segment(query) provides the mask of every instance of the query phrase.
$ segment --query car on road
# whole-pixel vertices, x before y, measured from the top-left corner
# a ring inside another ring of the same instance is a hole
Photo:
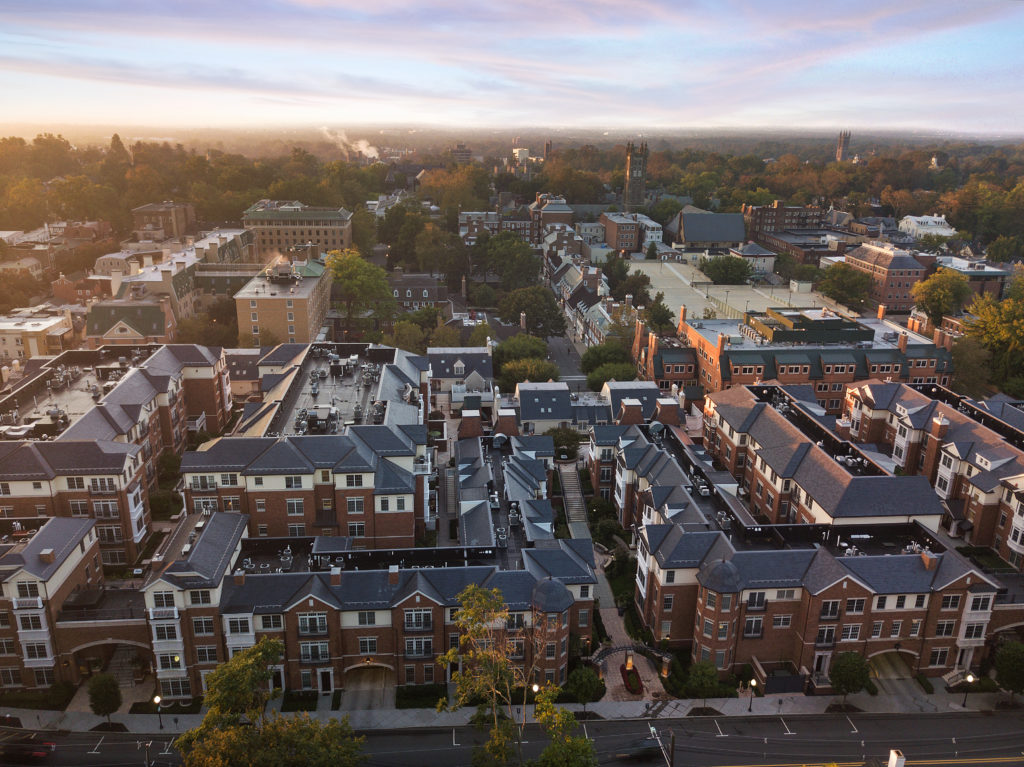
[[[0,764],[23,764],[42,763],[48,761],[56,749],[56,743],[36,737],[35,733],[32,735],[16,735],[0,741]]]

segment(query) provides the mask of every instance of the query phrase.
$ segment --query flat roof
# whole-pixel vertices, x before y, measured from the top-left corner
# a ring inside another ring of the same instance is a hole
[[[298,282],[291,281],[285,282],[273,282],[262,276],[255,276],[234,295],[235,299],[262,299],[275,298],[282,299],[290,297],[307,299],[313,292],[322,277],[304,277]]]
[[[65,324],[66,318],[62,315],[57,316],[39,317],[18,317],[0,316],[0,332],[5,331],[16,331],[39,332],[48,330],[59,324]]]

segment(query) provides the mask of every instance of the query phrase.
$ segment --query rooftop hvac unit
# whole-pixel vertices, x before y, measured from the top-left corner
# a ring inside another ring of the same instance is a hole
[[[192,544],[185,544],[182,548],[181,552],[183,556],[187,556],[190,552],[192,548]]]

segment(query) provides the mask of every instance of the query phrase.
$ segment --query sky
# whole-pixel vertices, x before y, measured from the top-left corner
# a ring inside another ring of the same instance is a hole
[[[775,0],[485,0],[481,2],[373,0],[183,0],[174,3],[151,0],[0,0],[0,122],[25,124],[232,127],[395,125],[498,127],[871,129],[917,130],[1020,135],[1024,129],[1024,0],[945,0]]]

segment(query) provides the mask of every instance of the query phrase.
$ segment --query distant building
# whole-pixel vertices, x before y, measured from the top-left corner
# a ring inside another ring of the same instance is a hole
[[[931,235],[943,237],[956,237],[956,229],[947,222],[944,215],[933,215],[931,216],[904,216],[899,223],[899,229],[917,239],[921,239],[924,235]]]
[[[729,249],[729,255],[743,259],[751,266],[753,275],[768,275],[774,272],[776,253],[753,242],[748,242],[738,248],[734,247]]]
[[[240,342],[244,339],[249,340],[255,345],[266,345],[268,335],[273,335],[277,342],[304,343],[315,341],[324,326],[329,304],[332,273],[322,262],[314,259],[289,261],[283,259],[263,269],[260,274],[250,280],[235,296]]]
[[[747,238],[764,244],[760,238],[764,233],[791,230],[818,229],[822,227],[824,214],[821,208],[810,206],[787,206],[780,200],[776,200],[770,205],[757,206],[744,204],[741,210],[746,230]]]
[[[264,261],[267,257],[287,252],[290,248],[312,244],[318,252],[351,248],[352,236],[352,214],[344,208],[312,207],[297,201],[275,201],[263,199],[248,208],[243,215],[243,225],[257,233],[259,252]]]
[[[413,311],[425,307],[439,307],[448,304],[448,290],[445,284],[432,275],[428,274],[407,274],[397,270],[388,275],[388,280],[394,298],[397,304],[407,311]]]
[[[599,221],[604,227],[605,233],[605,240],[611,248],[629,253],[642,252],[651,243],[662,243],[662,227],[656,222],[645,215],[636,213],[624,213],[606,212],[601,214]]]
[[[151,240],[158,239],[181,238],[194,233],[196,225],[196,217],[194,207],[191,203],[180,203],[169,201],[158,203],[151,203],[132,209],[134,229],[138,232],[148,232],[154,235],[144,238]]]
[[[472,150],[464,143],[457,143],[450,151],[453,160],[458,164],[469,164],[472,160]]]
[[[846,161],[851,133],[848,131],[842,131],[839,135],[837,143],[836,153],[835,157],[837,162],[842,162]]]
[[[914,305],[912,290],[913,286],[925,278],[927,266],[916,259],[909,251],[901,250],[890,244],[875,243],[862,245],[847,252],[845,256],[845,263],[855,269],[871,276],[873,281],[869,294],[869,300],[876,304],[884,305],[889,311],[908,312]]]
[[[39,356],[58,354],[71,346],[74,338],[74,332],[70,311],[34,311],[28,310],[0,316],[0,362],[5,364],[12,359],[26,359]]]
[[[973,292],[978,295],[991,295],[997,299],[1001,298],[1006,285],[1011,281],[1014,273],[1011,269],[1003,268],[1002,264],[992,264],[983,259],[967,259],[956,256],[938,256],[936,262],[938,266],[955,272],[966,278]]]
[[[697,250],[739,247],[746,241],[743,216],[735,213],[722,214],[701,212],[687,212],[683,210],[677,215],[674,229],[677,233],[671,246],[678,250]]]
[[[632,142],[628,142],[626,149],[626,158],[625,181],[623,193],[623,202],[626,212],[638,210],[644,206],[646,193],[646,166],[649,155],[649,151],[646,142],[636,145]]]
[[[0,262],[0,272],[4,272],[23,273],[38,279],[42,276],[43,270],[43,265],[38,258],[31,256],[26,256],[16,260],[5,262]]]

